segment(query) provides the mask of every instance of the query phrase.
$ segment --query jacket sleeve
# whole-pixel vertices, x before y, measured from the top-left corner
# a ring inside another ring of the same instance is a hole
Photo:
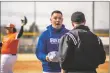
[[[38,43],[36,47],[36,54],[37,58],[41,61],[46,61],[46,41],[44,36],[42,34],[39,38]]]
[[[17,39],[21,37],[23,33],[23,26],[21,26],[21,28],[17,36]]]
[[[0,42],[0,47],[2,47],[2,42]]]
[[[66,54],[70,52],[68,52],[69,48],[73,48],[75,46],[72,40],[68,35],[65,35],[61,37],[59,44],[59,48],[58,53],[59,53],[59,57],[60,67],[63,61],[64,63],[65,57],[68,55]]]
[[[100,54],[100,64],[103,64],[104,63],[106,59],[106,55],[103,44],[101,40],[102,39],[99,39],[100,49],[101,53]]]
[[[66,35],[65,35],[61,37],[59,44],[59,51],[58,49],[59,57],[59,61],[62,62],[63,62],[65,54],[66,54],[68,48],[68,44],[66,43],[67,39],[66,40]]]

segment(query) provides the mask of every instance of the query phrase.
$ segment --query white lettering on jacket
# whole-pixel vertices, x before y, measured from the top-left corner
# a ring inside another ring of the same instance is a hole
[[[58,44],[59,43],[59,39],[57,38],[50,38],[50,43],[53,44]]]

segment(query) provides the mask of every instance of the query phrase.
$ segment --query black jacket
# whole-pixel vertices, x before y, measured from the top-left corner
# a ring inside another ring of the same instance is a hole
[[[105,52],[103,46],[101,39],[90,31],[88,27],[83,25],[81,25],[79,26],[65,34],[60,40],[59,48],[60,60],[60,64],[62,68],[62,69],[70,71],[90,71],[95,70],[98,66],[100,64],[104,63],[106,58]]]

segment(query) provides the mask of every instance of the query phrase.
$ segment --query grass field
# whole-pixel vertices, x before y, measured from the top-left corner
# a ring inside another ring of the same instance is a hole
[[[14,73],[42,73],[42,69],[41,62],[37,59],[36,59],[35,55],[31,54],[21,54],[23,55],[18,55],[18,59],[14,67]],[[100,65],[98,69],[97,70],[98,73],[110,73],[108,71],[109,67],[108,69],[109,62],[107,60],[104,64]]]

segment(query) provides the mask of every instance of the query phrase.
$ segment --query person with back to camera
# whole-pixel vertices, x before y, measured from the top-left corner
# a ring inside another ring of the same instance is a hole
[[[68,31],[62,23],[63,21],[63,16],[61,11],[57,10],[56,10],[52,12],[50,20],[51,21],[51,25],[48,26],[46,31],[45,31],[40,35],[37,46],[36,47],[36,55],[38,59],[42,62],[43,72],[44,73],[60,73],[61,71],[61,70],[58,60],[58,51],[57,53],[58,49],[58,46],[60,37],[67,32],[68,32]]]
[[[82,12],[74,12],[71,17],[72,25],[73,25],[73,29],[61,37],[59,45],[59,54],[60,58],[59,59],[62,70],[63,68],[63,73],[97,73],[96,71],[96,67],[97,69],[99,65],[104,63],[106,58],[106,56],[102,42],[100,38],[90,31],[90,29],[86,26],[85,25],[86,21],[85,16]]]

